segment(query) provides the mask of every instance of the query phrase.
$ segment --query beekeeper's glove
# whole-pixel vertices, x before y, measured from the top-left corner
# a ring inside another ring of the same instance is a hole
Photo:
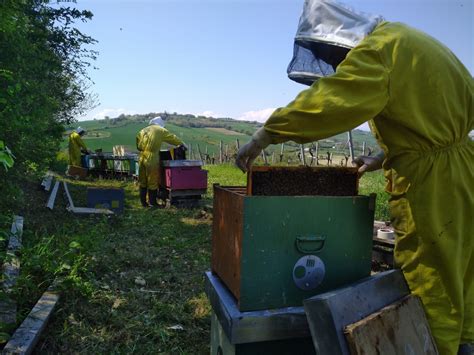
[[[385,158],[385,155],[383,151],[378,154],[374,156],[360,156],[354,159],[352,163],[356,165],[359,169],[358,170],[359,175],[361,176],[366,172],[374,171],[382,168],[382,164]]]
[[[244,172],[250,170],[254,160],[257,158],[264,148],[265,149],[271,142],[271,136],[267,133],[263,127],[262,127],[253,134],[251,141],[239,149],[236,160],[236,165]]]

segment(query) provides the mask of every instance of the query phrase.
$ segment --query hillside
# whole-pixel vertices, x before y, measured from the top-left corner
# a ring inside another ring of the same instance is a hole
[[[220,142],[234,149],[238,138],[241,145],[248,142],[252,133],[262,125],[261,123],[235,120],[228,118],[212,118],[190,115],[182,115],[176,113],[168,115],[166,129],[178,136],[196,151],[198,143],[203,153],[207,148],[210,154],[217,154]],[[124,145],[131,151],[136,151],[135,144],[135,137],[138,131],[146,126],[151,118],[156,117],[160,113],[151,113],[144,115],[121,115],[115,118],[106,118],[102,120],[83,121],[74,126],[67,127],[68,132],[79,125],[89,131],[84,138],[89,149],[94,150],[100,148],[104,151],[112,151],[113,145]],[[337,153],[347,152],[347,134],[343,133],[325,140],[320,141],[320,149],[326,151]],[[356,153],[361,151],[363,142],[374,151],[378,149],[375,139],[369,131],[354,130],[353,137]],[[297,144],[290,142],[287,151],[295,151],[299,148]],[[270,146],[268,152],[280,150],[280,146]],[[67,136],[66,134],[63,148],[67,147]]]

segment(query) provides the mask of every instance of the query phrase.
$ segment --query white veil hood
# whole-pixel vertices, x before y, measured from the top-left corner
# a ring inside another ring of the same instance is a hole
[[[333,74],[334,70],[330,65],[317,56],[317,44],[321,43],[350,49],[355,47],[358,43],[374,30],[377,25],[384,20],[382,16],[369,14],[357,11],[341,3],[331,0],[305,0],[302,14],[299,23],[294,45],[294,54],[287,71],[289,78],[298,82],[309,85],[319,78]]]

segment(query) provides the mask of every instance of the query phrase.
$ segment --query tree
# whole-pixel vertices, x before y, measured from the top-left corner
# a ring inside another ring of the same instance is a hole
[[[91,20],[92,12],[79,10],[69,6],[50,6],[47,0],[1,0],[0,5],[0,81],[0,139],[15,152],[15,164],[7,175],[0,171],[0,193],[3,199],[7,198],[12,187],[18,184],[19,178],[32,173],[39,173],[45,170],[55,158],[64,130],[64,126],[71,123],[75,117],[85,112],[94,102],[94,96],[88,93],[90,80],[87,75],[87,69],[96,57],[96,52],[86,47],[95,44],[95,40],[73,27],[74,22]]]

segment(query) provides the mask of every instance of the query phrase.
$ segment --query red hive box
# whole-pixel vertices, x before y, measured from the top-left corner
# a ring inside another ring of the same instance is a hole
[[[162,179],[165,187],[170,189],[177,190],[203,189],[207,189],[207,170],[201,170],[202,163],[200,161],[182,160],[177,160],[173,161],[162,161],[164,172]]]

